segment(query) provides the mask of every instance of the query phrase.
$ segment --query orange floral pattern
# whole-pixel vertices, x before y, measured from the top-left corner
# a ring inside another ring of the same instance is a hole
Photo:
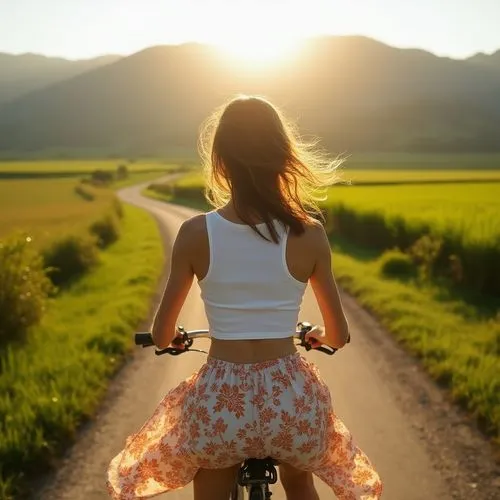
[[[349,431],[333,411],[329,389],[321,379],[317,368],[297,353],[280,359],[252,364],[237,364],[210,358],[202,368],[166,395],[150,418],[139,431],[128,438],[123,449],[112,461],[108,470],[108,490],[112,498],[123,500],[151,497],[186,486],[200,468],[225,468],[241,462],[248,457],[263,458],[269,456],[303,470],[311,471],[329,485],[339,500],[375,500],[380,498],[382,487],[380,479],[366,455],[355,445]]]

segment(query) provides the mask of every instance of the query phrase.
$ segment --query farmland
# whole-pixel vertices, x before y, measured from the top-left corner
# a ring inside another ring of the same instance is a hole
[[[357,186],[353,188],[331,188],[325,206],[334,208],[340,206],[358,213],[377,213],[389,219],[402,218],[410,226],[426,226],[435,234],[453,233],[463,241],[478,243],[482,242],[495,241],[500,235],[500,182],[482,183],[469,182],[465,184],[433,184],[423,187],[419,185],[383,186]]]
[[[92,416],[105,391],[107,378],[111,377],[121,365],[131,347],[131,332],[146,318],[163,264],[163,252],[155,221],[146,213],[134,207],[121,207],[115,196],[115,189],[126,185],[154,179],[179,167],[169,164],[141,164],[136,170],[133,166],[127,175],[108,184],[81,183],[82,177],[88,178],[96,170],[116,171],[117,162],[85,162],[37,162],[13,165],[24,172],[23,176],[11,175],[13,164],[0,164],[0,254],[3,282],[0,298],[0,334],[5,332],[5,322],[15,296],[9,288],[19,274],[15,268],[18,257],[9,249],[21,247],[3,245],[12,238],[25,242],[18,234],[29,235],[35,255],[46,256],[46,250],[53,247],[80,251],[67,246],[66,242],[86,244],[84,256],[88,257],[89,245],[96,260],[93,265],[56,289],[45,300],[42,319],[30,325],[26,335],[20,335],[18,328],[10,338],[0,336],[0,483],[0,498],[16,498],[24,495],[25,479],[44,471],[51,462],[70,442],[81,423]],[[114,220],[107,230],[117,227],[117,239],[103,245],[89,236],[89,227],[97,221],[105,222]]]
[[[32,236],[37,245],[42,244],[65,232],[72,231],[79,231],[82,225],[86,224],[99,215],[110,205],[113,197],[113,191],[105,189],[92,189],[95,196],[94,200],[88,202],[76,193],[75,188],[78,182],[71,178],[45,179],[7,180],[0,181],[0,237],[5,236],[15,230],[24,232]]]
[[[92,200],[86,199],[76,192],[82,178],[87,178],[93,171],[100,170],[108,172],[115,172],[118,165],[125,164],[129,172],[127,178],[113,182],[113,189],[133,183],[153,180],[178,168],[178,165],[160,162],[137,162],[130,164],[107,160],[94,162],[90,161],[78,161],[0,162],[0,239],[14,231],[26,233],[32,237],[36,246],[42,246],[61,234],[71,231],[76,232],[101,214],[112,202],[114,195],[112,189],[98,188],[90,186],[84,188],[92,194]]]
[[[353,168],[349,166],[343,166],[338,170],[339,183],[343,185],[384,184],[401,184],[414,183],[418,184],[425,183],[446,183],[479,182],[500,181],[500,169],[496,170],[449,170],[405,169],[401,170],[397,169]],[[180,186],[200,186],[203,182],[203,177],[202,173],[198,171],[187,175],[176,183]]]
[[[31,161],[27,162],[21,161],[17,162],[0,162],[0,177],[26,177],[49,176],[79,176],[88,174],[95,170],[115,171],[118,165],[126,165],[130,173],[160,172],[168,170],[172,168],[172,164],[159,161],[141,161],[133,162],[118,159],[116,160],[98,160],[94,161],[62,160]]]

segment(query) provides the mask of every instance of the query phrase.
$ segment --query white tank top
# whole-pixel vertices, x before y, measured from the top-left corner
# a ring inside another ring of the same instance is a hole
[[[307,283],[296,280],[290,273],[286,263],[286,250],[288,230],[276,221],[275,225],[280,239],[279,244],[265,240],[247,225],[230,222],[215,211],[206,214],[206,222],[210,251],[210,262],[207,274],[199,283],[209,325],[211,336],[218,339],[233,340],[284,338],[292,336],[295,332],[300,306]],[[265,236],[270,235],[265,224],[259,224],[258,228]]]

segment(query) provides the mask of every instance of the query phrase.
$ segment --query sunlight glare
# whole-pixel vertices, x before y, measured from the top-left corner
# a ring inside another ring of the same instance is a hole
[[[216,44],[222,51],[236,58],[242,62],[261,63],[270,63],[281,60],[292,54],[294,50],[299,44],[299,40],[287,39],[279,38],[275,36],[265,36],[259,35],[252,38],[248,37],[238,37],[238,39],[225,40]]]
[[[304,26],[299,11],[290,9],[279,3],[269,4],[262,2],[242,2],[231,4],[226,3],[227,17],[221,18],[216,27],[211,22],[210,40],[220,51],[242,63],[249,63],[253,66],[266,65],[282,61],[293,55],[304,36]]]

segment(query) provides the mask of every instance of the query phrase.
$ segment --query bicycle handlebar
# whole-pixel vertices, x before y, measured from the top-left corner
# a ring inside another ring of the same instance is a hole
[[[168,347],[160,350],[156,349],[154,354],[159,355],[167,354],[174,355],[178,355],[189,351],[206,352],[198,349],[191,349],[195,338],[210,338],[209,330],[205,329],[187,331],[180,325],[177,330],[182,333],[182,337],[175,337],[171,344],[183,345],[183,348]],[[296,332],[293,337],[300,341],[297,345],[304,347],[308,351],[312,349],[322,352],[329,355],[333,355],[338,350],[324,344],[315,348],[305,339],[305,335],[313,328],[313,325],[307,322],[298,323]],[[135,333],[135,344],[144,347],[154,346],[154,341],[150,332]]]

